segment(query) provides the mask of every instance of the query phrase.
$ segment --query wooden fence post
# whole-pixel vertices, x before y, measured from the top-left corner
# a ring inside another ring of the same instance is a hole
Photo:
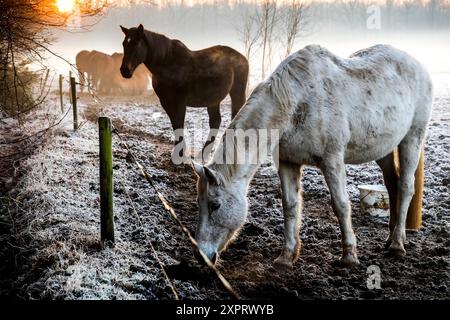
[[[60,98],[61,112],[64,113],[64,108],[63,91],[63,76],[61,73],[59,76],[59,90]]]
[[[414,185],[415,192],[408,209],[406,224],[406,229],[411,230],[419,230],[422,224],[422,199],[423,195],[424,167],[424,152],[422,148],[419,160],[418,166],[415,173],[415,187]],[[395,148],[393,153],[394,155],[394,169],[398,178],[400,175],[400,164],[399,153],[398,148]],[[398,202],[397,204],[397,211],[398,209]]]
[[[71,76],[70,80],[71,90],[71,94],[73,110],[73,128],[75,132],[78,128],[77,108],[77,104],[76,87],[75,78]]]
[[[422,204],[424,176],[424,152],[425,151],[421,150],[418,166],[415,173],[415,192],[410,205],[407,216],[406,225],[406,229],[415,230],[419,230],[422,224]]]
[[[70,88],[69,93],[69,98],[71,102],[72,100],[72,92]],[[72,71],[69,71],[69,83],[70,81],[70,80],[72,77]],[[71,85],[70,83],[68,84]]]
[[[98,117],[100,145],[100,191],[101,225],[101,240],[102,244],[110,245],[114,244],[114,231],[113,208],[113,168],[112,145],[112,127],[110,118],[106,117]]]

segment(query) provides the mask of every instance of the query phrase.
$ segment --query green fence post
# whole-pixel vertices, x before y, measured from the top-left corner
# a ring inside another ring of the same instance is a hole
[[[113,208],[113,167],[112,144],[112,127],[111,120],[107,117],[98,117],[100,145],[100,197],[101,219],[101,240],[102,244],[110,245],[114,244],[114,231]]]
[[[77,106],[76,84],[75,79],[74,77],[73,77],[70,78],[71,92],[72,101],[73,111],[73,126],[75,132],[78,128]]]
[[[60,98],[61,112],[64,113],[64,108],[63,91],[63,76],[61,73],[59,76],[59,88]]]

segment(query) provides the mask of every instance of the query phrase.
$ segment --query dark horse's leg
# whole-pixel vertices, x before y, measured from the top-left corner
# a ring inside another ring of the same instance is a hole
[[[209,124],[210,130],[208,138],[202,150],[202,157],[204,161],[205,161],[211,152],[216,137],[220,126],[221,122],[220,103],[218,105],[210,107],[207,108],[208,113],[209,117]]]
[[[184,139],[184,125],[186,110],[186,105],[179,103],[172,103],[168,104],[164,104],[162,105],[164,109],[168,115],[170,119],[175,136],[175,146],[172,152],[172,160],[175,164],[179,164],[183,162],[186,149],[186,145]]]
[[[376,161],[382,170],[385,184],[388,191],[389,197],[390,209],[389,232],[389,236],[386,242],[386,250],[391,245],[392,241],[392,236],[397,220],[397,202],[398,186],[399,176],[395,169],[394,160],[394,153],[392,152],[383,158]]]
[[[234,78],[232,87],[230,91],[230,95],[232,103],[232,112],[231,116],[232,120],[244,104],[246,100],[246,93],[248,73],[248,65],[241,65],[235,69]]]

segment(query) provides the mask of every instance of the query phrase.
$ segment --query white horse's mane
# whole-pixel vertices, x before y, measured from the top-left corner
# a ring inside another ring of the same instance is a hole
[[[279,66],[267,80],[269,87],[269,95],[277,102],[284,112],[289,112],[290,109],[296,105],[295,101],[292,101],[293,97],[298,96],[298,92],[300,88],[304,88],[305,80],[313,75],[309,69],[308,60],[305,56],[305,50],[301,50],[296,52],[289,57],[282,63]],[[294,89],[297,92],[293,92]]]
[[[275,102],[276,117],[270,117],[272,121],[276,118],[281,118],[292,113],[296,106],[294,99],[305,86],[305,80],[310,78],[312,74],[308,66],[308,59],[304,56],[311,53],[306,51],[309,47],[294,53],[283,61],[270,76],[267,80],[261,83],[254,91],[248,99],[246,105],[258,103],[261,94],[267,94],[270,100]],[[235,129],[243,127],[251,127],[254,122],[256,128],[261,128],[261,119],[267,119],[267,108],[257,107],[252,109],[252,117],[247,117],[238,115],[229,128]],[[238,164],[234,163],[230,164],[214,163],[210,163],[210,168],[221,173],[224,179],[227,180],[233,176],[242,164]],[[226,146],[224,137],[219,146],[213,159],[218,160],[217,157],[224,157],[228,156],[234,158],[231,153],[237,153],[246,152],[246,150],[238,150],[240,145],[235,143],[231,148]],[[265,123],[268,129],[272,124]],[[260,90],[265,87],[269,90]],[[249,148],[252,150],[256,148]]]

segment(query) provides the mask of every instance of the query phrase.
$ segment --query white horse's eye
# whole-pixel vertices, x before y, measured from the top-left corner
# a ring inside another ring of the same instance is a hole
[[[220,203],[214,202],[210,202],[208,205],[210,213],[216,211],[220,208]]]

